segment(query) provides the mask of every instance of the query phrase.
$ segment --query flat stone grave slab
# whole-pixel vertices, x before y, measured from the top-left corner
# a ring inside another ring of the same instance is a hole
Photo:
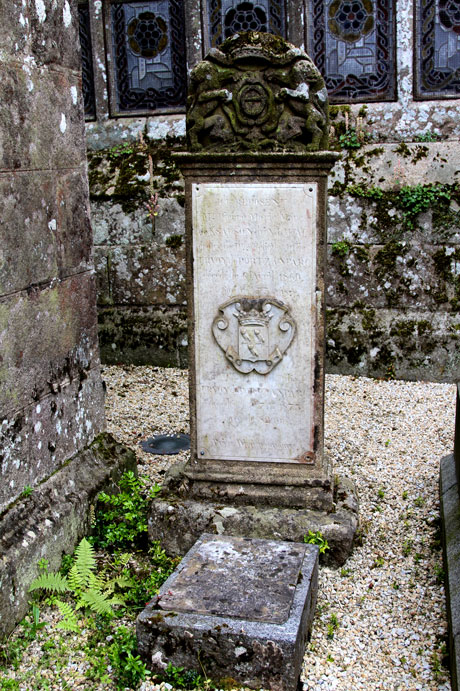
[[[258,689],[262,688],[277,691],[296,691],[307,638],[311,628],[317,593],[318,565],[318,547],[311,545],[282,541],[203,534],[186,555],[176,570],[163,585],[157,597],[147,605],[136,621],[139,652],[154,673],[161,673],[169,663],[206,674],[219,684],[226,682]]]

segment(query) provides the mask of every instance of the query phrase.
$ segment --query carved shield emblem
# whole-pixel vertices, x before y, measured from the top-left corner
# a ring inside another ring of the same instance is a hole
[[[289,315],[288,308],[285,304],[274,298],[234,297],[218,308],[218,313],[213,322],[212,329],[215,340],[223,351],[226,357],[239,372],[246,374],[254,370],[261,374],[267,374],[280,362],[294,337],[296,328],[293,318]]]

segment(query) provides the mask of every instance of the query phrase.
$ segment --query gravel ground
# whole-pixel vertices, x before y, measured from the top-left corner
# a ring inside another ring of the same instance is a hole
[[[305,654],[302,678],[304,691],[331,690],[450,690],[449,676],[444,665],[446,633],[446,620],[439,535],[438,479],[440,457],[451,452],[453,445],[455,386],[421,382],[381,381],[328,374],[326,378],[326,450],[332,458],[334,473],[352,477],[357,485],[360,502],[360,542],[342,569],[321,568],[318,605],[310,643]],[[142,451],[138,443],[156,434],[189,432],[187,371],[147,367],[105,367],[102,372],[107,385],[107,429],[119,440],[136,451],[140,472],[160,484],[168,464],[187,457],[187,452],[174,456],[156,456]],[[21,691],[37,688],[102,690],[114,687],[85,681],[85,664],[78,652],[82,645],[82,639],[66,634],[68,665],[50,678],[50,686],[20,685]],[[19,680],[43,655],[39,641],[34,641],[14,676]],[[141,691],[172,688],[168,685],[144,682]],[[43,617],[51,621],[54,615],[45,611]],[[53,636],[52,629],[47,628],[45,640]]]
[[[342,569],[321,568],[318,606],[310,643],[305,656],[303,673],[304,691],[323,689],[353,690],[451,689],[443,663],[447,630],[439,537],[438,477],[440,457],[451,452],[453,445],[455,386],[422,382],[382,381],[328,374],[326,381],[325,446],[333,461],[334,473],[352,477],[358,486],[362,540]],[[103,374],[108,386],[108,428],[119,440],[137,450],[141,471],[160,482],[166,467],[180,457],[153,456],[138,449],[138,441],[154,434],[188,432],[187,372],[175,369],[106,367]],[[146,682],[144,690],[158,688]]]

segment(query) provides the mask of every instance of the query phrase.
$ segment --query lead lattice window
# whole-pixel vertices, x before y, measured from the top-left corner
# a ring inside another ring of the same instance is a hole
[[[185,38],[183,4],[182,0],[155,0],[147,2],[126,2],[111,4],[110,10],[111,46],[113,69],[112,104],[112,114],[145,113],[149,111],[172,111],[185,106],[186,88]]]
[[[313,0],[309,5],[309,54],[325,78],[330,100],[334,102],[361,102],[394,100],[396,96],[395,75],[395,14],[393,0]]]
[[[236,0],[208,0],[208,8],[210,40],[212,46],[217,46],[224,40],[237,33],[251,30],[255,31],[266,32],[285,37],[285,13],[284,0],[257,0],[253,2],[248,0],[243,2]]]
[[[415,81],[415,96],[420,99],[458,97],[460,93],[460,0],[416,0],[416,58]]]

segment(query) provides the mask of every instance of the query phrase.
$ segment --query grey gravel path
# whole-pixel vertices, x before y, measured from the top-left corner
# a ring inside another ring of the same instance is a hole
[[[361,510],[361,543],[341,570],[321,568],[318,607],[310,644],[306,652],[303,675],[304,691],[329,690],[450,690],[448,674],[443,664],[445,653],[446,621],[439,533],[438,479],[440,458],[453,450],[455,386],[420,382],[381,381],[328,374],[326,378],[326,450],[331,456],[335,473],[352,477],[357,484]],[[175,369],[106,367],[103,373],[108,385],[108,428],[117,438],[136,449],[141,466],[140,471],[160,482],[166,467],[178,457],[153,456],[138,450],[138,441],[154,434],[188,431],[187,372]],[[159,687],[146,682],[145,691]]]
[[[442,660],[445,654],[446,621],[439,533],[438,477],[440,457],[451,452],[453,445],[455,386],[446,384],[391,382],[331,375],[326,377],[326,450],[332,458],[335,473],[352,477],[357,484],[361,510],[361,540],[342,569],[321,568],[318,604],[311,640],[304,657],[303,691],[408,690],[450,691],[449,677]],[[140,473],[160,483],[169,464],[187,456],[154,456],[140,450],[139,442],[155,434],[187,432],[189,427],[187,372],[175,369],[104,367],[103,374],[107,384],[107,429],[136,451]],[[19,691],[35,689],[113,691],[113,683],[93,683],[86,678],[87,664],[80,652],[87,634],[64,634],[66,664],[44,670],[39,663],[47,654],[42,641],[52,643],[56,630],[50,625],[30,647],[18,669],[10,671],[9,678],[19,680]],[[140,691],[171,690],[170,685],[145,682]],[[56,621],[55,610],[43,609],[42,621]]]

